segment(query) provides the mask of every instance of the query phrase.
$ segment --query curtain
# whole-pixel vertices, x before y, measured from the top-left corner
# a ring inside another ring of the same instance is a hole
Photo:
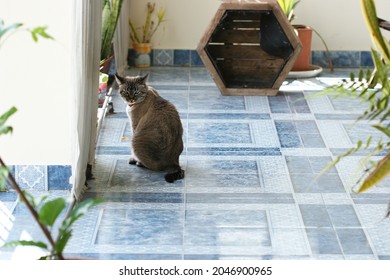
[[[73,34],[72,51],[72,88],[73,102],[72,106],[73,152],[72,172],[71,183],[73,187],[72,192],[77,201],[80,199],[86,186],[86,173],[88,165],[93,165],[95,157],[96,132],[98,101],[99,68],[100,56],[101,34],[101,13],[102,5],[101,1],[91,0],[73,0],[73,23],[72,30]]]
[[[130,8],[129,9],[130,4],[130,0],[123,0],[120,17],[119,16],[117,27],[114,34],[113,43],[114,55],[115,53],[116,71],[121,75],[123,75],[125,70],[128,68],[127,60],[127,56],[129,44],[129,29],[128,20]]]

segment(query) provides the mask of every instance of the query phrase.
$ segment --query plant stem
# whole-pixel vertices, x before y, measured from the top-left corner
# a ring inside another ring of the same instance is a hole
[[[40,228],[52,247],[51,252],[53,255],[55,252],[55,243],[51,235],[51,234],[46,226],[40,222],[39,217],[37,212],[34,208],[30,203],[19,186],[14,177],[10,172],[8,176],[10,182],[12,186],[20,197],[20,198],[26,206],[30,212]],[[0,156],[0,164],[1,166],[6,168],[7,167],[3,160],[2,160]],[[62,260],[64,259],[62,253],[57,253],[58,258]]]

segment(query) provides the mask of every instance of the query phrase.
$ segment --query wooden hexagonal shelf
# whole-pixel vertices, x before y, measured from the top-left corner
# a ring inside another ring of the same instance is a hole
[[[292,67],[301,50],[300,41],[276,0],[225,0],[219,7],[207,30],[200,41],[197,51],[206,67],[223,95],[276,95]]]

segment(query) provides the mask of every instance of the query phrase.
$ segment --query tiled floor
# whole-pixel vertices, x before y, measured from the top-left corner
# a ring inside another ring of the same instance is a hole
[[[115,113],[105,118],[98,144],[95,177],[84,197],[102,197],[106,202],[91,210],[77,226],[66,253],[71,256],[105,259],[362,259],[390,259],[390,220],[384,218],[390,199],[390,180],[386,180],[369,192],[359,195],[351,193],[352,179],[362,154],[345,159],[336,167],[317,179],[319,172],[330,160],[370,133],[378,135],[367,123],[353,123],[363,108],[357,101],[331,98],[327,96],[310,97],[325,86],[349,75],[349,71],[324,72],[317,78],[287,81],[275,97],[222,96],[204,68],[161,68],[141,71],[150,73],[149,83],[177,106],[183,122],[185,149],[180,159],[182,167],[186,172],[186,178],[171,184],[164,182],[164,173],[154,172],[128,164],[131,133],[123,102],[115,91],[113,98]],[[140,74],[138,69],[130,69],[129,75]],[[10,257],[12,253],[0,254],[0,258]],[[15,225],[18,221],[18,212],[14,210]]]

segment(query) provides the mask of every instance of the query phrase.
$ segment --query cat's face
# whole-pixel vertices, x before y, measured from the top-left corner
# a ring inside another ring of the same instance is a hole
[[[119,92],[121,96],[125,103],[126,103],[130,106],[143,102],[147,95],[147,89],[146,80],[148,75],[143,76],[127,77],[122,77],[117,74],[115,76],[117,82],[119,86]]]

